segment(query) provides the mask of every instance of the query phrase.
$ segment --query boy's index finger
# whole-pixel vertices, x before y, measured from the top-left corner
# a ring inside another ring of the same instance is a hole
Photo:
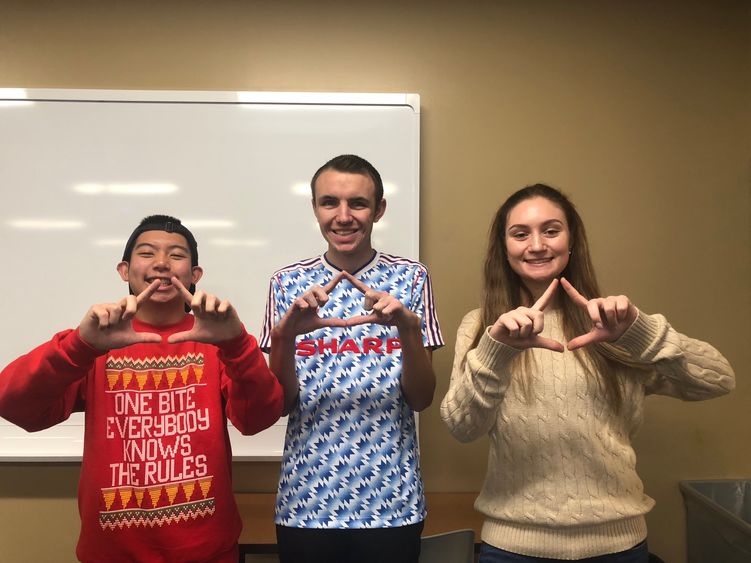
[[[574,302],[582,306],[587,306],[588,300],[584,296],[580,294],[576,288],[569,282],[565,278],[561,278],[561,282],[565,291]]]
[[[557,289],[558,282],[557,278],[554,278],[540,298],[535,302],[531,309],[535,310],[540,311],[544,310],[550,303]]]
[[[172,284],[176,286],[186,302],[186,303],[191,304],[193,299],[193,295],[182,283],[176,276],[172,276],[171,280]]]
[[[145,289],[139,294],[137,295],[136,300],[138,306],[144,301],[149,299],[161,284],[161,280],[155,280]]]
[[[369,287],[363,282],[350,273],[343,270],[344,275],[352,285],[362,293],[366,294],[371,291],[370,287]]]
[[[323,286],[323,289],[327,295],[334,289],[343,278],[345,273],[344,271],[340,271],[337,275],[332,278],[328,283]]]

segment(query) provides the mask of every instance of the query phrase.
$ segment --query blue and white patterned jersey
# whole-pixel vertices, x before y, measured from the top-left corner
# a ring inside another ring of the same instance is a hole
[[[277,502],[275,523],[289,527],[338,529],[396,527],[422,522],[426,513],[413,411],[407,404],[400,387],[402,356],[397,328],[374,324],[350,327],[327,327],[296,337],[296,369],[300,387],[299,397],[289,416]],[[435,313],[430,279],[424,266],[415,261],[377,252],[372,261],[353,274],[372,289],[389,293],[422,318],[423,343],[427,347],[436,348],[444,344]],[[325,286],[339,271],[321,256],[293,264],[276,272],[272,277],[260,347],[269,351],[271,330],[297,297],[316,285]],[[344,278],[329,294],[329,301],[319,309],[319,316],[344,318],[363,314],[363,294]]]

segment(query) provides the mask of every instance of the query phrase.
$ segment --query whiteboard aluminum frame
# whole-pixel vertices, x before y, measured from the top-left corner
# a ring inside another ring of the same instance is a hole
[[[135,102],[200,103],[257,104],[328,105],[407,106],[412,108],[415,113],[420,113],[420,95],[413,93],[350,93],[328,92],[273,92],[251,91],[187,91],[159,90],[151,91],[133,90],[81,89],[44,89],[0,88],[0,102],[69,101],[94,102]]]

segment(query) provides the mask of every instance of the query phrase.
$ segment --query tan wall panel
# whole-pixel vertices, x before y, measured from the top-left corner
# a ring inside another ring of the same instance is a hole
[[[747,344],[751,270],[751,41],[751,18],[747,2],[477,2],[466,5],[450,2],[160,1],[0,1],[0,86],[139,89],[369,91],[419,92],[422,97],[422,168],[421,255],[431,269],[447,347],[434,355],[439,381],[436,403],[421,418],[423,472],[429,491],[477,490],[484,476],[487,441],[461,446],[450,437],[440,421],[437,407],[448,385],[456,326],[465,312],[478,304],[481,266],[489,221],[500,202],[514,189],[539,180],[557,185],[572,196],[585,219],[602,287],[608,292],[628,294],[645,312],[663,312],[678,330],[711,341],[732,361],[739,376],[738,389],[729,397],[697,405],[654,397],[648,400],[646,423],[635,443],[646,491],[659,502],[649,517],[651,548],[671,563],[685,561],[683,508],[676,483],[687,478],[751,477],[748,371],[751,363]],[[68,466],[40,466],[31,469],[0,465],[1,545],[10,561],[62,561],[75,542],[75,477]],[[236,464],[236,489],[249,492],[275,490],[278,464]],[[54,484],[34,492],[37,480]]]

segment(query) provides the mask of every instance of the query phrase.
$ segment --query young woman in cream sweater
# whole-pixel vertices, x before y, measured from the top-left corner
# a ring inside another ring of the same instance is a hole
[[[662,315],[645,315],[625,296],[600,297],[582,221],[573,205],[559,190],[538,183],[513,193],[495,214],[485,266],[482,308],[467,313],[458,330],[451,386],[441,405],[441,416],[455,438],[465,443],[488,433],[490,440],[487,474],[475,508],[485,515],[481,563],[575,560],[609,563],[640,563],[648,561],[645,517],[655,502],[645,494],[636,470],[631,439],[641,423],[645,396],[654,393],[695,401],[725,394],[734,387],[734,372],[723,356],[710,345],[675,332]]]

